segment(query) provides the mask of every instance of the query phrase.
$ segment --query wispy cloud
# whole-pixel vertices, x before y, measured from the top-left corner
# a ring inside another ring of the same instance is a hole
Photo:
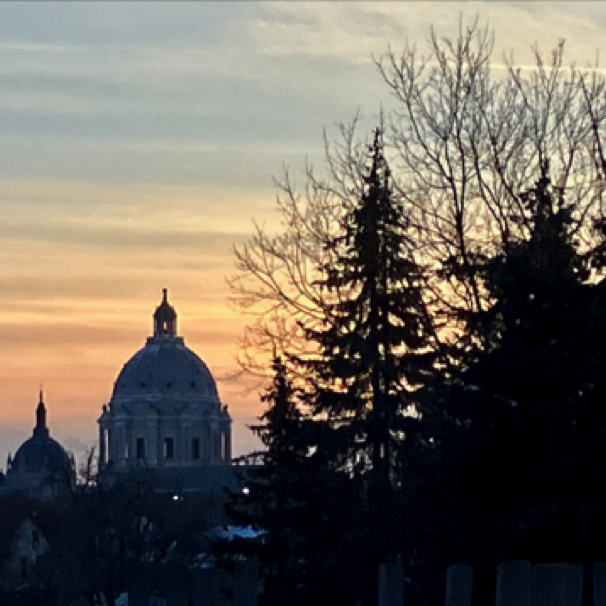
[[[606,14],[598,3],[256,3],[0,3],[0,277],[4,314],[0,329],[0,422],[31,431],[32,400],[42,377],[52,393],[52,417],[56,436],[87,432],[94,440],[96,416],[122,363],[140,346],[149,331],[150,317],[163,285],[172,289],[189,343],[226,377],[244,321],[226,306],[224,276],[233,270],[229,248],[249,234],[252,217],[276,223],[271,175],[280,173],[283,161],[292,166],[295,174],[307,155],[317,163],[322,161],[322,129],[353,115],[359,107],[371,127],[381,103],[392,102],[371,60],[391,47],[397,53],[407,39],[426,53],[426,38],[432,24],[440,36],[456,37],[461,14],[466,24],[476,16],[496,29],[495,62],[511,49],[520,64],[528,64],[534,42],[547,52],[562,38],[567,38],[568,56],[582,66],[593,60],[606,32]],[[244,424],[260,412],[257,394],[239,395],[231,383],[223,382],[237,420],[235,447],[243,452],[253,444]],[[0,462],[7,443],[14,444],[14,433],[0,435]]]

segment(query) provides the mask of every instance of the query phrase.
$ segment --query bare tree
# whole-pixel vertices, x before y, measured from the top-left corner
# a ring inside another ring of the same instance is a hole
[[[227,279],[232,294],[231,302],[237,309],[251,315],[254,319],[243,335],[239,361],[241,368],[254,374],[265,375],[267,361],[281,356],[285,352],[301,354],[305,352],[304,328],[310,328],[323,319],[324,293],[316,283],[319,267],[335,255],[328,245],[339,229],[344,215],[363,190],[363,177],[367,160],[367,143],[358,138],[360,115],[356,115],[350,123],[339,123],[340,139],[331,145],[325,133],[326,176],[319,177],[310,163],[305,163],[305,187],[301,193],[291,178],[290,170],[285,166],[282,178],[274,180],[278,191],[276,201],[277,211],[281,218],[282,232],[273,236],[261,225],[255,223],[252,237],[241,246],[234,248],[237,273]]]
[[[464,322],[489,306],[480,270],[483,260],[529,234],[531,213],[522,195],[549,172],[572,210],[579,245],[589,251],[596,243],[595,221],[604,217],[603,187],[606,170],[602,143],[606,126],[606,82],[596,64],[583,68],[564,64],[564,41],[559,42],[548,58],[533,46],[534,67],[522,71],[510,56],[504,58],[504,70],[496,72],[491,67],[495,36],[486,28],[479,27],[477,19],[468,26],[461,20],[457,39],[441,38],[432,28],[425,54],[407,43],[399,56],[391,50],[374,61],[396,103],[386,122],[386,152],[393,169],[393,186],[416,228],[415,254],[429,269],[426,290],[428,303],[442,320],[444,338],[450,338]],[[366,141],[358,135],[360,120],[358,115],[348,124],[340,123],[338,140],[331,145],[325,135],[325,175],[321,177],[307,164],[303,192],[297,189],[287,168],[278,182],[277,212],[282,219],[282,231],[275,237],[259,224],[246,244],[235,249],[237,273],[229,279],[235,307],[255,317],[243,338],[240,361],[243,370],[257,372],[270,367],[268,359],[285,351],[299,353],[305,346],[302,328],[318,322],[323,316],[323,294],[315,285],[317,267],[331,260],[326,244],[361,191],[366,158]]]
[[[77,485],[81,490],[85,491],[97,485],[98,479],[98,456],[94,445],[88,447],[83,457],[79,462],[77,473]]]
[[[436,268],[434,288],[444,295],[443,304],[454,311],[481,311],[487,304],[474,264],[476,260],[508,246],[510,241],[529,236],[530,215],[520,194],[532,188],[538,177],[544,177],[550,169],[573,209],[578,232],[590,246],[592,224],[603,212],[601,197],[603,176],[596,161],[594,148],[605,117],[604,79],[593,66],[584,71],[564,64],[564,42],[560,41],[547,62],[537,46],[533,48],[535,65],[526,75],[515,64],[512,57],[504,58],[506,70],[502,78],[494,78],[490,64],[495,37],[486,29],[479,29],[477,20],[466,29],[461,21],[458,39],[441,38],[431,29],[428,55],[420,55],[415,47],[406,46],[399,58],[391,51],[375,62],[398,103],[391,120],[390,139],[398,154],[396,174],[403,199],[414,209],[420,235],[419,250]]]

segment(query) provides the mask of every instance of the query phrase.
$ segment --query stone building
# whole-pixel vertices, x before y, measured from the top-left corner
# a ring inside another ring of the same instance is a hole
[[[47,424],[47,413],[43,398],[44,393],[40,392],[40,397],[36,412],[36,424],[32,436],[22,444],[13,457],[9,454],[7,461],[6,474],[1,489],[1,493],[22,493],[35,498],[46,500],[72,492],[75,485],[75,473],[73,461],[60,444],[51,437]]]
[[[112,395],[99,420],[99,446],[100,468],[102,475],[145,470],[156,471],[155,477],[164,476],[177,477],[189,484],[214,476],[211,468],[228,467],[231,460],[231,419],[226,406],[221,402],[213,376],[201,358],[185,345],[183,337],[177,335],[177,313],[168,302],[165,288],[162,301],[153,315],[153,336],[148,338],[145,345],[124,366],[115,382]],[[218,477],[225,474],[215,472],[219,485],[224,483]]]

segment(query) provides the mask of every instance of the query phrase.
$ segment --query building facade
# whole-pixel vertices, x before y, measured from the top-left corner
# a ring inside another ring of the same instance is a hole
[[[145,469],[165,471],[171,470],[186,470],[229,464],[231,460],[231,419],[226,407],[220,400],[215,381],[206,364],[184,342],[184,338],[177,335],[177,313],[168,302],[165,288],[162,301],[153,315],[153,335],[147,339],[145,346],[126,363],[115,382],[112,395],[99,420],[99,455],[101,472],[112,470],[116,472]]]

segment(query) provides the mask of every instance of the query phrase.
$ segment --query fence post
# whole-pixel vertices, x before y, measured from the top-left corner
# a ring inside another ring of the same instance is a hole
[[[134,563],[129,567],[128,582],[128,598],[130,606],[148,606],[150,593],[150,564],[146,563]]]
[[[530,562],[526,561],[508,561],[499,565],[497,576],[497,585],[496,606],[532,606],[532,566]]]
[[[574,564],[539,564],[534,566],[533,573],[534,597],[534,606],[581,606],[583,593],[583,566]]]
[[[219,594],[220,580],[220,571],[216,568],[194,568],[192,572],[192,606],[219,606],[220,592]]]
[[[404,574],[401,560],[397,560],[381,564],[379,568],[378,584],[379,594],[379,606],[404,606]]]
[[[459,565],[452,565],[448,567],[447,575],[446,594],[446,606],[471,606],[473,579],[473,569],[471,566]]]
[[[594,564],[593,571],[593,606],[606,606],[606,562],[598,562]]]
[[[188,604],[190,595],[189,578],[189,572],[188,567],[184,564],[167,564],[167,589],[166,593],[167,601],[167,606],[184,606]]]
[[[258,601],[259,579],[259,571],[258,566],[255,562],[248,560],[235,562],[235,574],[233,588],[234,602],[234,606],[257,606]]]

